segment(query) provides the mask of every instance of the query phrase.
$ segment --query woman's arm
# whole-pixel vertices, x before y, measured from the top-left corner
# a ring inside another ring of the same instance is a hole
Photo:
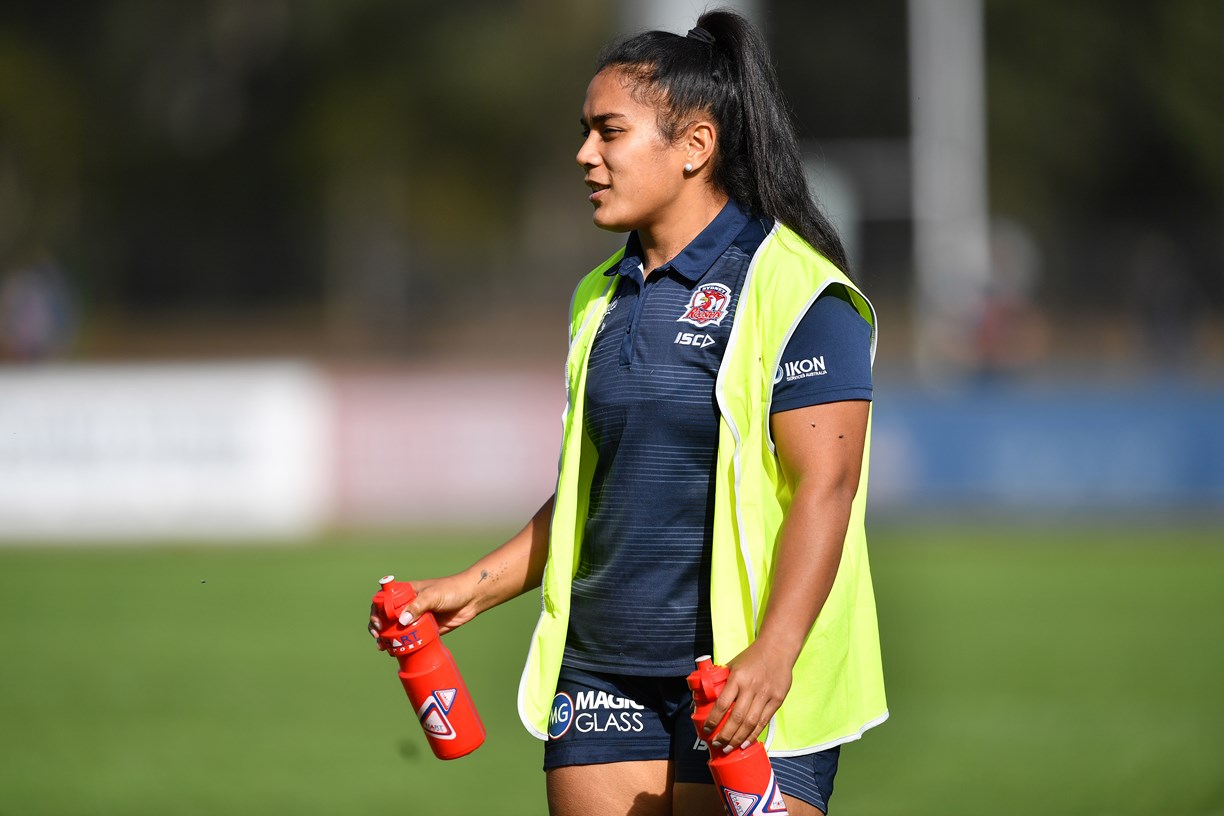
[[[547,558],[549,529],[555,497],[550,497],[516,535],[464,571],[448,577],[410,581],[418,596],[405,608],[399,619],[405,624],[426,611],[434,612],[441,634],[457,628],[487,610],[539,586]],[[371,625],[375,636],[383,624],[375,611],[371,610]]]
[[[832,587],[840,560],[852,506],[859,482],[870,402],[852,399],[775,413],[770,423],[781,468],[793,492],[793,501],[780,530],[770,596],[754,643],[729,662],[730,676],[705,725],[707,736],[735,702],[728,723],[713,744],[739,746],[757,738],[788,694],[795,661]]]

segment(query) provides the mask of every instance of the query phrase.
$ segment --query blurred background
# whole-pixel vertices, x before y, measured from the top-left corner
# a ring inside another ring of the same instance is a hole
[[[495,727],[484,753],[444,767],[430,759],[385,660],[359,638],[364,599],[384,571],[415,577],[457,570],[516,530],[550,491],[560,433],[567,305],[574,282],[624,241],[592,227],[578,166],[579,112],[598,48],[614,37],[651,27],[686,32],[703,6],[686,0],[397,1],[248,0],[15,2],[0,5],[0,602],[9,667],[0,683],[0,813],[335,812],[373,806],[421,773],[447,788],[450,813],[542,813],[538,747],[516,726],[512,693],[534,614],[528,597],[452,638]],[[1018,0],[862,0],[850,3],[736,2],[766,33],[808,157],[809,181],[846,238],[855,276],[879,310],[870,509],[893,722],[845,753],[841,813],[1013,812],[1040,802],[1054,813],[1224,813],[1224,667],[1218,631],[1224,596],[1224,2],[1035,3]]]

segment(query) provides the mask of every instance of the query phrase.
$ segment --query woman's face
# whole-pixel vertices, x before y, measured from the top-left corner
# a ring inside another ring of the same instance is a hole
[[[635,100],[623,72],[607,69],[597,74],[588,86],[582,117],[585,139],[576,157],[585,172],[585,182],[592,192],[589,198],[594,207],[594,223],[601,228],[613,231],[648,230],[667,221],[684,184],[683,166],[686,160],[685,143],[671,144],[659,133],[657,109]]]

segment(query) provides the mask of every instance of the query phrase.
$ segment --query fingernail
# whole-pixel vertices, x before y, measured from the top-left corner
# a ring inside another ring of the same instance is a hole
[[[409,613],[405,611],[400,617],[398,622],[402,625],[410,625],[416,618]]]
[[[740,747],[741,750],[745,750],[751,746],[752,742],[751,740],[746,740]]]
[[[732,751],[733,750],[733,746],[728,744],[722,749],[722,753],[726,754]]]

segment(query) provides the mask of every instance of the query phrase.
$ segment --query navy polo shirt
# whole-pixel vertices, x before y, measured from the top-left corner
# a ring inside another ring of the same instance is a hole
[[[643,276],[643,254],[635,232],[630,235],[623,261],[607,273],[618,277],[615,293],[593,343],[589,358],[584,423],[598,454],[573,592],[565,663],[583,669],[654,676],[684,675],[691,671],[695,656],[712,652],[709,606],[709,582],[715,467],[719,420],[714,385],[751,258],[773,225],[768,219],[752,218],[732,201],[683,251],[664,266]],[[870,327],[849,302],[842,287],[834,286],[813,305],[790,339],[775,378],[772,412],[845,399],[871,399]]]

